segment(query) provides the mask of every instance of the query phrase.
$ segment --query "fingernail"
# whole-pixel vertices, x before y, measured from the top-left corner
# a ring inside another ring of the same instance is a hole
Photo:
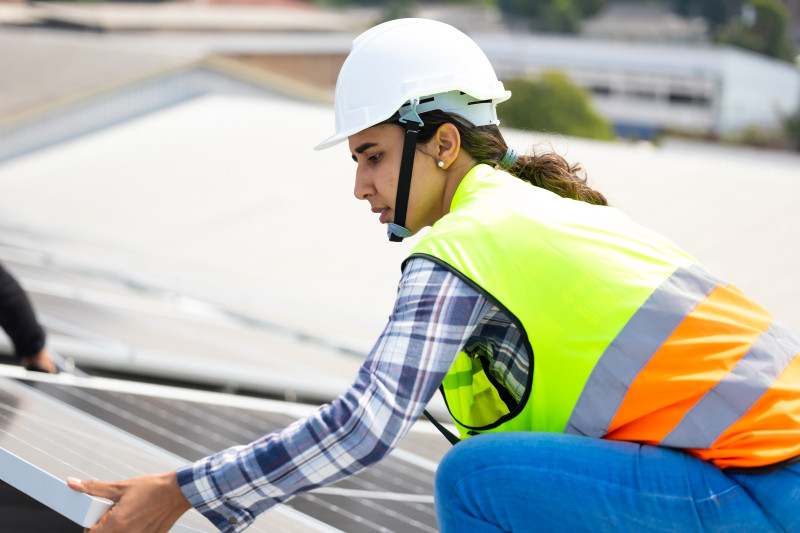
[[[82,480],[74,477],[68,477],[67,479],[67,483],[73,486],[80,488],[82,488]]]

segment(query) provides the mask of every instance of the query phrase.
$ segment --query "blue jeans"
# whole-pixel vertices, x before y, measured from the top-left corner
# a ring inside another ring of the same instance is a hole
[[[560,434],[519,432],[477,435],[459,443],[443,458],[436,475],[436,508],[441,533],[528,532],[708,532],[745,533],[782,531],[800,533],[800,464],[794,464],[772,472],[757,474],[727,474],[714,465],[673,449]]]

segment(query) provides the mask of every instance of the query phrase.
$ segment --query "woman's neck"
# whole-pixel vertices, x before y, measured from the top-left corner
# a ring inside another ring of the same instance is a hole
[[[442,213],[444,215],[450,212],[452,201],[459,186],[468,172],[477,165],[477,161],[471,156],[462,150],[449,167],[445,170],[446,174],[446,178],[443,198]]]

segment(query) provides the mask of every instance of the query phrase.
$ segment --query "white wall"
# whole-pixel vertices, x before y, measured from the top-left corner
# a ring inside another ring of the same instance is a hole
[[[730,134],[751,126],[766,128],[780,127],[781,116],[793,113],[800,105],[800,69],[793,65],[740,49],[704,44],[663,44],[614,42],[577,38],[522,35],[496,35],[482,34],[473,36],[493,63],[501,79],[524,75],[535,75],[546,69],[561,69],[578,84],[588,88],[593,83],[606,83],[617,91],[611,95],[595,97],[596,106],[613,122],[631,123]],[[670,91],[687,89],[708,95],[710,106],[706,107],[681,104],[667,99]],[[657,95],[650,104],[625,93],[637,87],[654,91]]]
[[[729,49],[720,51],[719,57],[723,83],[716,129],[721,133],[730,133],[752,126],[764,128],[780,128],[782,118],[795,112],[800,104],[800,69],[791,64],[768,58],[744,50]]]

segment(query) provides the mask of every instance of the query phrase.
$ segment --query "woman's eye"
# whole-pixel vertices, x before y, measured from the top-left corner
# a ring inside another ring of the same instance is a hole
[[[378,153],[380,154],[375,154],[369,157],[368,158],[369,161],[374,163],[379,161],[380,159],[382,154]]]

